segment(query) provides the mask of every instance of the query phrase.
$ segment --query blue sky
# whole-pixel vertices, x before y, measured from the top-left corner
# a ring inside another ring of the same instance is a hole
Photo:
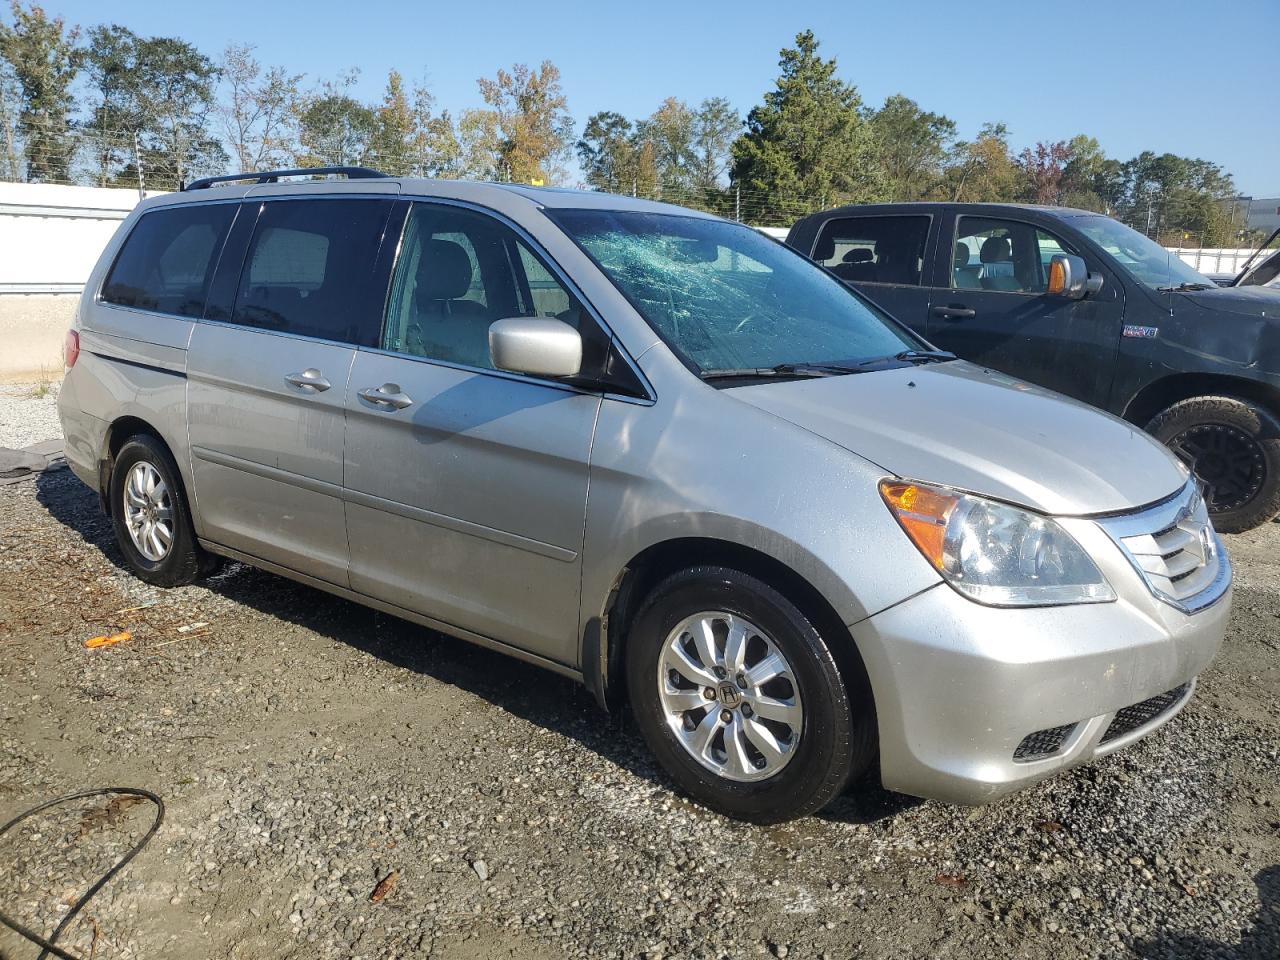
[[[1280,197],[1280,121],[1274,109],[1280,15],[1279,0],[1239,0],[1218,6],[1198,0],[1085,0],[1061,5],[995,0],[893,2],[857,0],[819,4],[649,0],[645,3],[480,0],[450,3],[361,0],[162,2],[139,0],[42,0],[47,10],[86,26],[110,20],[144,34],[180,35],[214,56],[229,42],[254,42],[263,63],[284,65],[314,81],[358,66],[360,96],[376,100],[392,66],[411,79],[426,78],[440,105],[455,110],[480,105],[475,80],[501,67],[550,59],[559,66],[572,113],[579,124],[597,110],[612,109],[631,117],[647,115],[668,95],[695,103],[708,96],[724,95],[744,114],[773,83],[779,49],[808,27],[870,104],[898,91],[956,120],[964,137],[989,119],[1007,123],[1015,147],[1086,132],[1097,137],[1108,154],[1124,160],[1144,149],[1204,157],[1229,169],[1243,193]]]

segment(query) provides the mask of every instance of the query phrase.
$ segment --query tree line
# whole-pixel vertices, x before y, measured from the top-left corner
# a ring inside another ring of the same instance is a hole
[[[841,204],[901,200],[1004,201],[1059,203],[1108,213],[1168,243],[1233,244],[1244,240],[1231,175],[1211,161],[1146,151],[1126,161],[1107,156],[1097,140],[1085,133],[1015,151],[1005,124],[989,122],[971,139],[962,139],[954,121],[900,94],[869,106],[807,30],[780,52],[777,79],[744,118],[724,97],[709,97],[694,105],[668,96],[648,116],[632,119],[612,110],[591,114],[577,131],[555,64],[515,65],[477,81],[478,104],[458,111],[440,108],[426,84],[390,71],[381,100],[366,102],[355,96],[357,70],[313,82],[284,68],[260,64],[251,45],[232,44],[215,59],[180,37],[146,37],[116,23],[77,28],[32,2],[10,0],[9,18],[0,22],[0,179],[173,189],[199,175],[289,167],[368,165],[399,175],[561,184],[574,180],[573,160],[586,187],[673,201],[760,224],[787,224],[805,213]]]

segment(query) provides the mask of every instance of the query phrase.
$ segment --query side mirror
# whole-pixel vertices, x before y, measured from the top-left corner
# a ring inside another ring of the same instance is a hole
[[[1090,275],[1085,261],[1080,256],[1062,254],[1052,256],[1049,265],[1047,295],[1077,300],[1101,291],[1103,279],[1100,275]]]
[[[513,317],[496,321],[489,326],[489,346],[492,363],[496,369],[544,377],[568,377],[577,375],[581,368],[583,348],[582,339],[578,331],[563,321],[547,317]]]

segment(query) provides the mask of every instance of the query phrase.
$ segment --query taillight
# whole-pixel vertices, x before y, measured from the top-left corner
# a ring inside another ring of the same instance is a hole
[[[70,328],[67,332],[64,343],[64,365],[68,370],[76,364],[80,350],[80,340],[78,331]]]

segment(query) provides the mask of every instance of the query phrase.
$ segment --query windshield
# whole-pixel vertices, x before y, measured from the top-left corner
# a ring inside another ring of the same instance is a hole
[[[844,362],[891,356],[923,345],[816,265],[754,229],[726,221],[698,217],[630,211],[548,210],[547,214],[583,247],[667,344],[701,373],[733,369],[770,368],[781,365]]]
[[[1074,218],[1072,224],[1106,251],[1128,271],[1136,280],[1152,289],[1175,288],[1184,284],[1213,288],[1214,283],[1188,265],[1174,254],[1139,232],[1110,218],[1099,215]]]

